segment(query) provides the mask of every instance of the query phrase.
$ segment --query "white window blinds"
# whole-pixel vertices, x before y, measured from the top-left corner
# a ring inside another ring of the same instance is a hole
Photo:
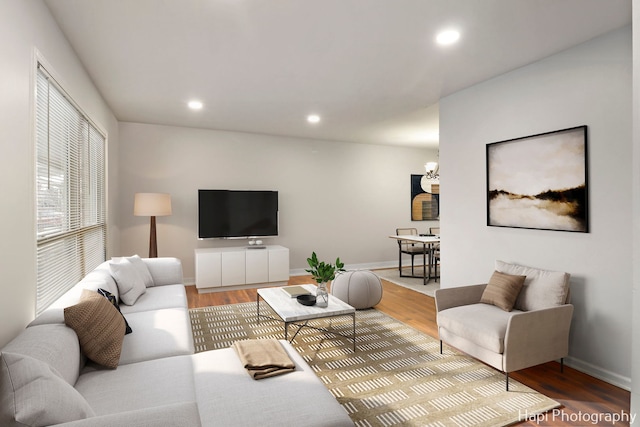
[[[37,241],[37,289],[36,314],[40,313],[56,299],[104,260],[106,255],[105,165],[105,138],[76,106],[40,64],[37,75],[36,98],[36,169]]]

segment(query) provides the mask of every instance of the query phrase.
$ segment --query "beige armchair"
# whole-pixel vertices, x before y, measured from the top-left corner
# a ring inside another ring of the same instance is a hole
[[[443,350],[443,342],[505,373],[507,392],[509,388],[509,373],[515,371],[559,359],[563,370],[563,358],[568,355],[569,333],[573,310],[573,305],[569,304],[569,273],[549,271],[496,261],[495,271],[515,276],[526,276],[521,289],[516,295],[512,310],[508,311],[492,303],[487,303],[487,284],[438,289],[435,294],[436,309],[441,354]]]

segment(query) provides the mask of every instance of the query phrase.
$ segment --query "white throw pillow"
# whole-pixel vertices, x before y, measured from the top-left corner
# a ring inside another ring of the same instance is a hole
[[[146,287],[144,281],[133,264],[126,258],[114,258],[109,264],[111,273],[116,282],[120,299],[125,305],[133,305],[141,295],[146,292]]]
[[[136,270],[142,279],[146,287],[153,287],[154,283],[153,278],[147,266],[143,260],[137,254],[130,257],[125,258],[133,264]]]
[[[561,305],[566,303],[569,290],[569,274],[564,272],[544,270],[508,263],[497,260],[495,262],[495,270],[504,273],[514,275],[522,275],[526,276],[524,285],[515,303],[514,309],[525,311],[537,310]]]
[[[46,363],[28,356],[5,352],[0,355],[0,425],[9,427],[18,426],[22,427],[27,426],[39,427],[84,419],[96,415],[82,395],[53,371]]]

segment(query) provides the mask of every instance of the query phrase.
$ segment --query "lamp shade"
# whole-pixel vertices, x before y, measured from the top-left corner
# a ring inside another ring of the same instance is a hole
[[[172,214],[171,202],[171,198],[170,194],[164,193],[136,193],[134,200],[134,216],[167,216]]]
[[[425,165],[425,169],[427,173],[434,173],[437,171],[438,167],[438,163],[436,162],[427,162]]]

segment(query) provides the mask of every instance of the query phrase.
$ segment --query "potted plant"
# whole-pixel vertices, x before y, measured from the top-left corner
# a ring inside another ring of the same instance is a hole
[[[335,278],[336,273],[344,271],[344,263],[341,262],[339,256],[336,260],[335,264],[327,263],[323,261],[319,261],[315,252],[313,252],[311,257],[306,259],[310,268],[305,270],[306,272],[310,273],[318,285],[316,295],[316,305],[320,307],[327,307],[328,303],[327,283]]]

